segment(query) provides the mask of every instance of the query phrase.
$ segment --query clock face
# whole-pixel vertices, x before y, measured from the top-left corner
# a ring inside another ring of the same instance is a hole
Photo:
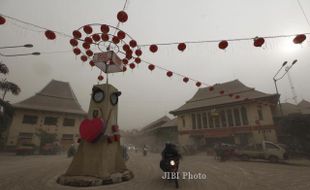
[[[98,91],[94,91],[93,96],[93,100],[97,103],[99,103],[103,101],[105,96],[104,92],[100,90],[96,90]]]
[[[110,99],[112,105],[116,105],[118,102],[118,95],[116,93],[112,93],[114,94],[111,94]]]

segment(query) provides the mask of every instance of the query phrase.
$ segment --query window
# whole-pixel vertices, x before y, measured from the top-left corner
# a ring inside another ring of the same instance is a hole
[[[226,127],[227,125],[226,119],[226,115],[224,110],[222,110],[220,111],[220,115],[222,126],[222,127]]]
[[[75,120],[74,119],[64,118],[63,125],[64,126],[74,126],[75,124]]]
[[[231,109],[228,109],[227,111],[228,125],[230,126],[234,126],[232,113]]]
[[[237,108],[235,108],[233,109],[235,121],[236,126],[240,126],[241,125],[240,114],[239,109]]]
[[[55,117],[45,117],[44,124],[45,125],[57,125],[57,118]]]
[[[195,114],[192,114],[192,129],[196,129],[196,118]]]
[[[258,116],[259,120],[263,120],[263,115],[261,106],[259,107],[258,108],[257,113],[258,111]]]
[[[185,120],[184,116],[181,116],[182,122],[183,127],[185,127]]]
[[[33,133],[26,133],[23,132],[19,133],[18,139],[18,143],[19,145],[26,144],[30,144],[32,143]]]
[[[215,127],[218,128],[220,127],[220,123],[219,116],[214,116],[214,119]]]
[[[205,113],[203,113],[202,117],[203,123],[203,127],[205,128],[209,127],[208,126],[207,114]]]
[[[62,140],[73,140],[73,136],[75,135],[72,134],[63,134],[62,136]]]
[[[213,119],[211,115],[211,112],[208,112],[209,126],[209,128],[214,128]]]
[[[241,108],[241,113],[243,125],[248,125],[248,121],[247,112],[246,108],[243,106]]]
[[[32,115],[25,115],[24,114],[22,123],[27,124],[36,124],[38,120],[38,116]]]
[[[201,114],[197,114],[197,125],[200,130],[202,127]]]

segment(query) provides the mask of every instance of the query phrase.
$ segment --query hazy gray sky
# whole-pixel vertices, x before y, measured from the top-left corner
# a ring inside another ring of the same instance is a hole
[[[119,27],[135,38],[139,44],[195,40],[224,39],[273,35],[302,33],[310,31],[310,27],[307,23],[300,9],[296,0],[197,0],[193,1],[185,0],[129,0],[126,10],[129,16],[128,21]],[[210,84],[219,83],[237,79],[249,86],[268,93],[275,93],[272,77],[284,61],[292,61],[298,58],[298,63],[293,67],[290,73],[299,99],[310,99],[309,71],[310,49],[310,35],[301,46],[292,43],[292,38],[274,39],[266,40],[265,48],[254,48],[251,41],[237,42],[231,43],[226,51],[218,49],[216,43],[187,45],[187,49],[181,54],[175,46],[159,47],[159,51],[155,54],[149,53],[148,48],[144,49],[142,58],[155,64]],[[181,78],[174,77],[170,79],[166,77],[165,72],[157,70],[150,72],[145,64],[141,63],[137,69],[124,73],[115,74],[110,77],[113,84],[123,92],[119,104],[120,127],[124,129],[139,128],[177,108],[194,95],[198,88],[193,84],[184,84]],[[0,13],[39,25],[54,30],[70,34],[76,29],[83,25],[90,23],[106,23],[115,26],[117,22],[116,15],[122,8],[125,0],[51,0],[0,0]],[[88,64],[84,64],[69,51],[68,53],[48,54],[36,57],[31,56],[10,58],[2,57],[0,59],[7,64],[11,72],[8,79],[20,85],[22,92],[17,98],[10,95],[8,99],[14,102],[20,101],[33,95],[40,90],[52,79],[70,82],[83,108],[87,111],[92,85],[96,83],[99,70],[90,68]],[[33,51],[47,52],[72,49],[68,38],[58,35],[57,40],[51,41],[45,40],[44,31],[8,20],[7,24],[0,26],[0,46],[34,43]],[[292,97],[287,76],[278,83],[282,101]],[[310,0],[300,0],[307,15],[310,20]],[[16,49],[1,51],[1,53],[21,53],[29,50]]]

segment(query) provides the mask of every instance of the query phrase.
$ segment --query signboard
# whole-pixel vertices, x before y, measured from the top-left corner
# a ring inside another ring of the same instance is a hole
[[[106,73],[111,73],[122,72],[125,65],[123,64],[121,59],[119,58],[117,54],[116,54],[112,51],[107,51],[109,52],[105,52],[95,53],[93,57],[94,64],[101,70]]]

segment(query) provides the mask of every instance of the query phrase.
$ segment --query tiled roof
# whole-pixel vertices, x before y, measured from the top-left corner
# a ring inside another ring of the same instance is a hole
[[[47,111],[60,112],[78,114],[87,114],[81,107],[69,83],[60,81],[52,80],[38,93],[31,97],[23,101],[22,101],[12,105],[16,108],[22,108],[27,109]]]

